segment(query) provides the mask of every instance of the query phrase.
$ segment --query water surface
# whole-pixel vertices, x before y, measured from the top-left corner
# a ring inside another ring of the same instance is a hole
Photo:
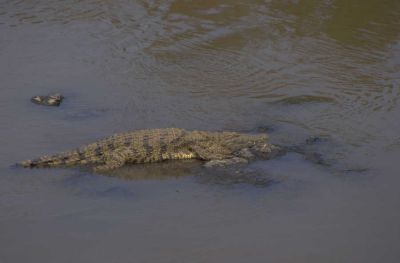
[[[0,4],[0,262],[244,262],[397,262],[399,257],[400,227],[399,159],[400,155],[400,4],[397,0],[255,1],[131,1],[73,0],[63,1],[5,1]],[[238,171],[234,169],[205,171],[198,162],[168,163],[124,168],[107,176],[94,175],[85,170],[63,169],[27,170],[10,167],[17,161],[70,149],[117,132],[139,129],[174,126],[190,129],[247,131],[268,130],[272,142],[289,145],[304,141],[312,135],[324,138],[311,147],[329,161],[330,167],[316,165],[295,152],[274,160],[254,163]],[[59,108],[40,107],[29,102],[30,96],[60,91],[67,98]]]

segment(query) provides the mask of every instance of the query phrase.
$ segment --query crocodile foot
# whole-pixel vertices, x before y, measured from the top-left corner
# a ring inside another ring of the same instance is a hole
[[[211,160],[204,164],[204,166],[208,168],[217,167],[224,167],[232,165],[243,164],[247,164],[248,162],[248,160],[244,158],[234,157],[233,158],[216,160]]]

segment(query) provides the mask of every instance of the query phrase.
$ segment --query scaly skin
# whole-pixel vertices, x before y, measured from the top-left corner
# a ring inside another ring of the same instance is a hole
[[[167,160],[192,159],[197,159],[207,161],[206,166],[216,166],[227,165],[237,163],[244,163],[256,158],[268,159],[282,153],[282,148],[267,143],[268,137],[266,134],[248,134],[233,132],[188,131],[183,129],[175,128],[167,128],[163,129],[155,129],[141,130],[125,133],[117,134],[88,145],[83,146],[75,150],[51,156],[46,156],[32,160],[22,161],[19,165],[25,167],[54,167],[88,165],[93,167],[94,171],[105,171],[115,169],[129,163],[146,163],[159,162]]]
[[[39,105],[50,106],[59,106],[64,98],[63,96],[57,93],[55,94],[54,94],[46,96],[35,96],[31,98],[31,102],[32,102]]]

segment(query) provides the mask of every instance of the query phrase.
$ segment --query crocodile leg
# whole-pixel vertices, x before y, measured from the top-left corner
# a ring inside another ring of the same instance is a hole
[[[130,158],[131,152],[127,149],[118,149],[104,156],[104,164],[95,166],[93,169],[96,172],[102,172],[111,170],[116,169],[123,166]]]
[[[229,159],[233,157],[234,156],[230,154],[230,152],[222,148],[217,150],[217,151],[211,148],[211,149],[204,148],[199,146],[192,146],[192,151],[194,151],[199,159],[208,161],[213,160],[218,160]]]
[[[245,164],[249,163],[248,162],[248,160],[244,158],[236,157],[232,157],[234,158],[223,159],[211,160],[205,163],[204,166],[208,168],[217,167],[224,167],[232,165]]]

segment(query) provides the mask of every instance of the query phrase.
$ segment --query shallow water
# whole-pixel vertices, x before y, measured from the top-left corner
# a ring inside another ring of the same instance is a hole
[[[0,262],[244,262],[398,262],[400,235],[399,159],[400,155],[400,4],[397,0],[269,1],[152,1],[52,1],[0,1],[0,245]],[[247,131],[268,130],[273,143],[290,145],[302,142],[311,136],[325,138],[311,147],[332,165],[316,165],[295,152],[274,160],[254,163],[242,169],[206,171],[198,162],[175,162],[127,167],[106,176],[94,175],[85,170],[63,169],[26,170],[11,167],[17,161],[70,149],[117,132],[137,129],[173,126],[190,129]],[[66,98],[59,108],[41,107],[30,102],[30,96],[60,91]]]

